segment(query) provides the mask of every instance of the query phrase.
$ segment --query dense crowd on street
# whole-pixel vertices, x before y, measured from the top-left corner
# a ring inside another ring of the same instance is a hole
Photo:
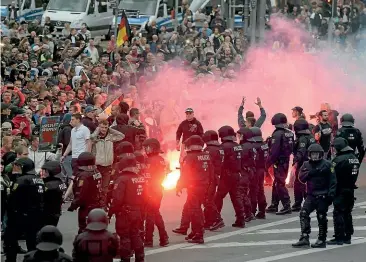
[[[132,26],[128,41],[117,47],[117,36],[105,42],[99,37],[92,37],[85,23],[79,31],[66,24],[61,37],[53,36],[54,28],[48,17],[43,27],[39,21],[15,21],[8,18],[1,24],[1,223],[6,261],[15,262],[18,254],[26,254],[24,261],[95,261],[97,253],[107,262],[117,256],[128,262],[134,252],[136,261],[144,261],[144,247],[153,247],[153,234],[155,224],[159,232],[160,246],[168,246],[169,238],[159,209],[163,195],[162,183],[169,170],[168,165],[160,153],[169,149],[180,150],[181,176],[177,184],[177,194],[187,188],[188,199],[183,209],[181,225],[173,232],[187,236],[186,240],[192,243],[204,243],[203,235],[204,229],[214,231],[225,226],[220,214],[225,196],[229,194],[235,210],[234,227],[242,228],[253,219],[265,219],[267,213],[287,214],[300,211],[301,239],[295,246],[309,245],[310,225],[307,221],[311,212],[318,211],[319,239],[312,247],[326,247],[326,212],[333,201],[344,197],[348,204],[335,202],[335,225],[337,234],[330,244],[350,242],[353,231],[351,214],[354,201],[353,197],[359,166],[365,153],[361,133],[354,125],[354,117],[348,114],[341,116],[342,128],[338,129],[338,113],[327,104],[312,118],[318,118],[318,125],[313,127],[304,119],[303,109],[298,106],[293,108],[293,116],[296,121],[291,132],[285,115],[273,112],[272,125],[276,128],[270,140],[263,139],[260,128],[267,116],[259,97],[257,101],[261,115],[257,120],[249,110],[243,117],[245,98],[239,108],[238,127],[223,126],[217,131],[205,129],[194,114],[194,107],[165,116],[163,110],[175,107],[145,96],[154,78],[168,67],[182,67],[194,78],[212,77],[219,82],[234,78],[246,65],[246,58],[250,41],[245,31],[228,29],[218,7],[209,15],[200,10],[193,15],[185,4],[185,16],[177,31],[168,32],[164,26],[158,28],[155,21],[146,24],[143,36]],[[285,18],[293,24],[310,32],[302,46],[304,52],[312,52],[323,48],[330,28],[335,42],[331,46],[338,52],[364,52],[366,45],[366,7],[358,0],[352,7],[345,2],[339,3],[335,28],[329,26],[322,12],[326,11],[315,3],[308,5],[287,5],[281,10],[273,7],[271,16]],[[56,228],[62,213],[62,204],[71,212],[78,210],[78,235],[75,239],[72,258],[62,252],[62,233]],[[42,127],[50,117],[58,117],[59,124],[56,141],[50,151],[39,150],[44,139]],[[294,169],[295,204],[291,205],[285,182],[289,168],[289,157],[294,154]],[[291,35],[277,35],[269,43],[273,50],[286,49],[291,45]],[[309,160],[319,165],[331,183],[314,182],[308,174],[313,167]],[[263,189],[266,176],[273,189],[271,204],[268,208]],[[109,244],[96,251],[91,251],[86,243],[97,238]],[[116,235],[106,230],[112,215],[116,218]],[[344,180],[341,174],[353,174],[353,179],[337,185],[336,180]],[[20,238],[25,239],[29,253],[17,244]],[[165,135],[173,131],[176,137],[169,142]],[[288,146],[274,146],[283,138]],[[180,116],[185,114],[187,119],[180,123]],[[353,169],[345,164],[350,160],[354,165]],[[203,174],[202,178],[193,177],[195,173]],[[254,157],[253,152],[258,152],[259,158]],[[192,231],[188,234],[190,222]]]

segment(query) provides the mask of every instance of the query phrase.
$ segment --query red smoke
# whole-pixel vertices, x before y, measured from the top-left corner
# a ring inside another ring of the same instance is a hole
[[[166,68],[160,72],[154,80],[148,84],[148,88],[144,95],[150,100],[155,99],[163,101],[165,113],[173,114],[172,101],[176,106],[176,110],[180,117],[177,124],[185,118],[184,109],[190,107],[194,108],[197,119],[201,121],[205,130],[212,129],[216,130],[220,127],[227,124],[237,128],[237,110],[241,102],[242,96],[246,96],[247,100],[245,106],[244,113],[249,110],[253,111],[257,119],[259,115],[259,109],[254,103],[257,97],[261,98],[263,106],[266,111],[267,115],[263,130],[265,136],[269,135],[273,129],[270,124],[270,120],[275,113],[281,112],[286,114],[290,123],[294,122],[291,116],[291,107],[302,106],[308,120],[310,115],[320,110],[320,104],[326,102],[341,115],[345,113],[353,113],[356,119],[356,125],[360,126],[361,122],[365,123],[366,101],[366,80],[365,59],[354,60],[351,55],[344,54],[336,59],[329,50],[314,54],[304,53],[302,44],[305,39],[312,39],[308,35],[288,22],[283,20],[273,19],[272,24],[272,32],[266,35],[268,45],[250,50],[246,58],[246,62],[237,74],[235,79],[221,81],[215,80],[213,76],[207,76],[199,79],[193,78],[191,72],[182,68]],[[285,49],[273,50],[273,42],[277,39],[286,39],[290,42]],[[172,140],[174,140],[175,131],[169,131]]]

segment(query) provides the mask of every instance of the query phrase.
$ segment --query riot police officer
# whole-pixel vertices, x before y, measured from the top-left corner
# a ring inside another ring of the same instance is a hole
[[[305,119],[301,119],[296,120],[294,124],[294,130],[296,135],[296,139],[294,145],[294,150],[293,171],[290,173],[294,173],[295,180],[294,181],[294,198],[295,202],[292,207],[292,211],[296,212],[300,211],[302,203],[306,196],[306,188],[304,184],[299,181],[298,177],[300,169],[303,163],[308,160],[307,155],[308,157],[307,151],[308,147],[312,144],[316,142],[314,138],[310,132],[308,123]]]
[[[357,180],[359,172],[360,163],[352,148],[348,144],[346,139],[339,137],[333,141],[333,146],[336,152],[336,157],[331,161],[334,168],[337,179],[337,188],[335,198],[333,202],[334,208],[333,213],[335,238],[327,242],[329,244],[335,244],[342,245],[343,243],[347,244],[351,244],[351,237],[354,233],[352,217],[352,211],[355,199],[354,194],[355,184]]]
[[[311,231],[310,218],[310,214],[316,209],[319,229],[319,233],[317,241],[310,246],[314,248],[322,248],[326,247],[327,227],[327,213],[329,205],[331,204],[336,192],[336,178],[333,167],[330,161],[323,159],[324,155],[324,151],[320,144],[316,143],[309,146],[308,151],[308,155],[309,161],[305,161],[300,170],[299,177],[300,182],[306,183],[307,196],[300,212],[301,235],[300,240],[292,245],[294,247],[298,247],[309,246],[309,235]]]
[[[254,149],[256,150],[257,154],[256,153],[255,166],[256,167],[255,172],[256,181],[257,193],[255,197],[251,195],[251,199],[252,213],[255,214],[257,210],[258,205],[258,212],[255,217],[259,219],[265,219],[265,211],[267,204],[264,189],[265,167],[265,163],[267,159],[269,150],[268,144],[265,142],[263,140],[261,129],[257,127],[253,127],[249,130],[251,130],[253,137],[248,141],[252,141]]]
[[[240,184],[241,186],[244,209],[245,217],[245,221],[249,222],[255,218],[253,214],[251,203],[254,204],[258,189],[257,186],[257,178],[254,174],[255,168],[256,150],[253,145],[249,140],[254,136],[250,129],[251,128],[241,127],[237,132],[239,136],[240,144],[242,147],[242,154],[241,156],[242,168]]]
[[[191,235],[192,237],[188,239],[188,242],[193,243],[203,244],[204,242],[203,236],[204,232],[204,218],[202,209],[206,196],[206,194],[210,181],[214,180],[214,172],[209,152],[203,151],[204,142],[201,137],[197,135],[193,135],[185,141],[187,153],[183,160],[182,165],[181,175],[177,183],[176,189],[179,196],[183,188],[187,189],[188,208],[191,215],[192,231]]]
[[[16,260],[18,248],[18,240],[21,234],[25,231],[26,242],[28,251],[36,250],[36,235],[40,228],[42,228],[42,216],[44,201],[44,194],[45,188],[43,180],[36,176],[34,162],[28,158],[18,158],[13,164],[13,173],[17,174],[15,182],[11,185],[8,206],[8,222],[5,233],[4,240],[6,258],[6,262],[15,262]]]
[[[207,146],[203,149],[210,154],[211,161],[213,165],[214,175],[213,179],[211,180],[204,205],[205,229],[216,230],[225,226],[223,219],[218,211],[214,201],[215,196],[221,173],[222,165],[224,154],[223,150],[220,149],[220,144],[218,140],[218,135],[216,131],[212,130],[209,130],[204,133],[203,140]]]
[[[61,206],[63,202],[63,195],[67,189],[66,184],[60,178],[56,176],[61,173],[61,167],[59,161],[48,161],[42,166],[41,171],[41,177],[44,181],[46,190],[44,196],[44,225],[50,225],[57,226],[59,219],[61,215]]]
[[[160,155],[161,151],[160,144],[158,140],[154,138],[148,138],[143,144],[143,146],[147,155],[146,167],[147,189],[148,198],[147,203],[146,217],[145,228],[145,246],[153,247],[153,238],[154,226],[156,225],[158,229],[160,241],[160,246],[167,246],[169,243],[169,238],[165,229],[165,224],[163,219],[160,213],[160,208],[163,195],[163,190],[162,183],[165,178],[166,174],[167,168],[165,161]]]
[[[277,215],[287,214],[291,213],[290,198],[288,191],[286,187],[286,180],[288,172],[289,166],[290,155],[292,154],[293,148],[294,136],[291,130],[287,129],[287,117],[282,113],[278,113],[273,116],[271,121],[273,126],[275,126],[275,130],[272,134],[271,144],[268,158],[266,164],[266,168],[273,166],[274,180],[272,190],[272,204],[268,207],[266,211],[270,213],[276,212]],[[282,210],[278,211],[278,206],[280,200],[283,206]]]
[[[92,261],[99,261],[112,262],[114,257],[117,255],[119,248],[119,239],[117,235],[112,233],[107,230],[108,224],[108,217],[106,212],[102,209],[97,208],[90,211],[87,218],[87,224],[85,232],[82,233],[76,236],[73,245],[74,248],[72,253],[74,262]],[[101,243],[97,246],[92,244],[96,242]]]
[[[45,261],[66,262],[70,262],[74,260],[71,257],[66,254],[65,255],[61,246],[63,242],[63,238],[61,233],[56,227],[51,225],[47,225],[40,230],[37,235],[37,243],[36,250],[30,252],[25,255],[23,262],[32,262]]]
[[[86,219],[89,212],[93,209],[102,207],[102,176],[96,168],[95,163],[95,157],[92,153],[88,152],[84,152],[79,155],[77,160],[79,172],[76,177],[76,180],[73,185],[74,198],[68,210],[71,212],[79,208],[78,213],[78,218],[79,234],[85,230],[86,226]]]
[[[236,220],[232,226],[237,227],[245,227],[244,210],[242,197],[240,188],[241,168],[241,163],[242,147],[236,142],[236,134],[234,130],[231,126],[222,126],[218,131],[222,143],[220,146],[220,150],[223,150],[224,154],[223,162],[222,171],[220,178],[219,185],[215,197],[215,203],[217,208],[220,213],[223,206],[223,200],[228,193],[229,193],[235,212]]]
[[[144,247],[140,231],[142,221],[141,220],[141,210],[145,202],[146,194],[146,181],[144,177],[140,175],[137,167],[136,158],[133,154],[122,157],[119,162],[115,180],[114,183],[113,195],[110,209],[109,210],[108,215],[111,219],[112,214],[116,216],[116,232],[120,238],[120,252],[121,262],[129,262],[132,255],[132,249],[135,253],[135,262],[144,262]]]
[[[350,114],[345,114],[341,117],[340,121],[342,126],[338,131],[337,130],[336,137],[341,137],[347,140],[349,145],[354,151],[356,154],[356,148],[357,150],[357,155],[360,163],[362,163],[362,161],[365,155],[365,148],[363,142],[362,134],[359,129],[355,128],[354,125],[355,120],[353,116]]]

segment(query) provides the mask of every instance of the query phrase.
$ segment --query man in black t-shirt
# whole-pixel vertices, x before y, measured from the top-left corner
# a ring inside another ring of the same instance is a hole
[[[331,154],[330,153],[331,144],[332,136],[332,126],[328,121],[328,112],[325,110],[323,110],[319,112],[319,123],[313,128],[313,132],[315,139],[322,147],[325,153],[324,156],[325,158],[330,159]]]

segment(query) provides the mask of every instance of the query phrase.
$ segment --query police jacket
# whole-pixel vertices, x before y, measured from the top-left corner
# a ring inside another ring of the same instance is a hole
[[[181,175],[177,184],[177,190],[180,190],[184,188],[205,187],[207,188],[208,185],[215,182],[214,170],[209,152],[198,150],[188,151],[183,161],[181,169]]]
[[[66,184],[59,178],[54,176],[50,176],[48,177],[43,179],[45,185],[44,202],[44,212],[47,214],[61,214],[61,206],[63,202],[63,195],[67,188]]]
[[[335,174],[331,162],[323,159],[315,162],[313,161],[306,161],[302,166],[299,173],[299,182],[306,184],[307,188],[307,195],[314,196],[322,195],[332,197],[334,197],[336,192],[336,186],[337,182]]]
[[[221,177],[229,176],[233,174],[239,174],[241,171],[241,161],[242,147],[238,143],[231,141],[225,141],[220,145],[220,149],[223,150],[224,154],[222,170]]]
[[[296,134],[296,138],[294,146],[294,150],[293,155],[294,153],[294,158],[293,162],[295,165],[296,163],[298,168],[300,168],[304,162],[308,160],[308,156],[307,149],[311,144],[316,143],[316,142],[314,138],[310,133],[311,132],[307,130],[308,133],[298,133]]]
[[[198,135],[202,137],[202,136],[204,132],[202,125],[195,117],[194,119],[190,121],[186,120],[182,121],[178,128],[176,132],[176,141],[179,141],[183,134],[182,142],[183,140],[183,143],[190,137],[194,135]]]
[[[224,155],[224,151],[220,149],[220,146],[217,142],[217,144],[207,144],[206,148],[204,150],[210,154],[211,161],[213,166],[214,173],[216,182],[218,182],[218,179],[221,174],[223,161]]]
[[[342,191],[353,190],[355,189],[355,185],[358,177],[359,171],[360,163],[353,151],[349,150],[350,151],[341,152],[337,153],[336,157],[332,161],[337,179],[337,194],[341,193]]]
[[[44,261],[63,262],[72,262],[73,260],[70,256],[64,253],[57,251],[57,250],[49,252],[44,252],[37,250],[33,250],[35,251],[28,252],[24,257],[24,258],[23,262],[37,262]]]
[[[140,210],[144,204],[146,199],[146,191],[145,193],[146,186],[146,182],[144,177],[139,175],[137,169],[134,171],[123,171],[119,173],[117,178],[114,182],[113,195],[111,205],[109,211],[109,216],[123,212],[127,209],[134,210]]]
[[[18,176],[15,181],[12,185],[10,189],[9,202],[9,208],[18,213],[23,214],[34,214],[43,211],[44,203],[44,198],[45,186],[43,180],[35,175],[27,174]]]
[[[266,165],[268,167],[273,166],[271,165],[279,163],[282,161],[287,161],[292,153],[293,151],[294,135],[291,131],[291,130],[283,128],[276,128],[272,135],[271,140],[269,154]]]
[[[163,157],[161,157],[158,153],[154,153],[154,154],[148,156],[146,160],[146,171],[145,176],[147,180],[147,186],[149,194],[162,191],[162,183],[164,180],[166,176],[167,166]]]
[[[341,137],[347,140],[350,147],[356,152],[356,148],[358,152],[358,158],[360,162],[361,163],[365,155],[365,150],[363,142],[362,134],[359,129],[358,129],[354,127],[350,127],[346,126],[348,127],[342,127],[338,130],[336,134],[336,138]]]
[[[248,142],[245,142],[241,143],[242,151],[241,159],[242,165],[242,169],[247,171],[250,169],[256,168],[255,167],[255,161],[257,156],[257,152],[252,143],[247,141]]]
[[[102,187],[101,189],[102,181],[102,176],[96,168],[90,169],[88,171],[87,167],[79,167],[79,171],[81,171],[77,176],[74,182],[73,187],[74,199],[70,206],[70,208],[74,210],[78,208],[78,207],[83,208],[89,208],[93,207],[96,208],[101,206],[101,201]]]
[[[119,240],[117,235],[105,230],[102,231],[86,231],[76,236],[73,245],[72,258],[73,256],[73,262],[112,262],[114,257],[117,255],[119,248]],[[91,243],[98,243],[98,245],[93,244]]]
[[[265,168],[265,164],[267,160],[269,152],[269,148],[267,143],[265,142],[253,142],[252,144],[254,149],[256,150],[256,154],[255,165],[257,169],[260,168]]]

